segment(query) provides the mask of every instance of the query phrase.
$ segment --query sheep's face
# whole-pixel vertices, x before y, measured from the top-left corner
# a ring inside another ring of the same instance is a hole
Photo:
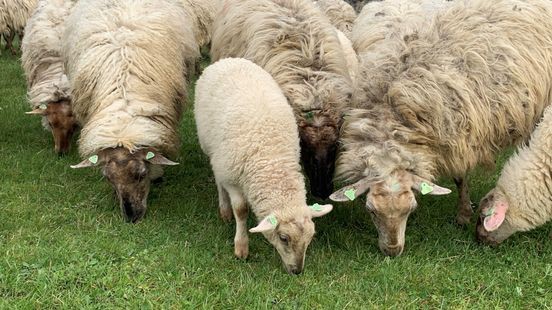
[[[43,122],[51,129],[54,140],[56,153],[60,154],[64,154],[68,152],[70,148],[70,144],[74,131],[78,128],[76,119],[73,115],[70,101],[62,100],[62,101],[47,103],[49,104],[44,104],[40,107],[28,113],[29,114],[43,115]]]
[[[488,193],[480,202],[480,214],[476,228],[476,236],[478,241],[487,244],[495,246],[502,242],[515,232],[515,231],[506,218],[508,207],[508,203],[505,196],[500,191],[495,188]]]
[[[365,205],[378,231],[379,240],[378,241],[380,249],[388,256],[398,256],[403,252],[405,243],[405,233],[407,220],[411,212],[417,208],[417,203],[413,189],[424,194],[441,195],[450,193],[450,190],[438,186],[406,171],[402,170],[394,173],[384,178],[370,179],[364,179],[350,186],[344,188],[331,195],[330,198],[335,201],[342,201],[353,200],[364,192],[367,192]]]
[[[154,164],[172,165],[176,163],[170,161],[161,155],[154,152],[155,151],[142,150],[132,153],[125,148],[118,147],[103,150],[97,155],[91,157],[73,168],[80,168],[98,164],[102,166],[102,172],[112,185],[119,201],[122,214],[126,221],[135,223],[142,219],[147,209],[147,199],[151,180],[159,175],[154,175],[155,168]]]
[[[250,232],[262,232],[265,237],[277,250],[288,273],[293,274],[299,274],[303,271],[306,251],[315,233],[315,227],[312,218],[321,216],[328,213],[332,210],[332,205],[315,205],[300,207],[305,212],[292,212],[296,216],[290,217],[280,216],[274,213],[266,217],[259,223],[257,227],[250,229]]]
[[[305,120],[299,121],[299,130],[301,146],[301,158],[305,172],[310,182],[311,192],[315,197],[325,199],[330,195],[333,190],[333,183],[332,181],[335,168],[335,162],[337,150],[337,143],[339,136],[339,119],[332,117],[332,112],[312,111],[305,113]]]

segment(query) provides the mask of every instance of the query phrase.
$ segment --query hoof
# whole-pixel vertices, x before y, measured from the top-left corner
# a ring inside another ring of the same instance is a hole
[[[248,256],[248,243],[246,242],[244,243],[240,242],[236,242],[235,244],[235,248],[234,252],[236,257],[240,259],[246,259]]]
[[[471,221],[471,216],[461,215],[457,215],[456,219],[456,223],[461,226],[463,226],[468,225]]]

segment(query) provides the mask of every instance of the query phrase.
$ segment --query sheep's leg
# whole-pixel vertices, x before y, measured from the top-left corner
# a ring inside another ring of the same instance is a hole
[[[233,218],[232,211],[232,207],[229,195],[227,191],[217,182],[218,195],[219,203],[219,212],[221,217],[224,221],[228,223],[232,221],[232,216]]]
[[[11,55],[16,55],[17,53],[17,52],[13,46],[13,42],[15,38],[16,34],[14,31],[10,31],[9,35],[6,38],[5,36],[6,44],[6,49],[10,51],[13,54]]]
[[[244,259],[248,257],[248,240],[247,221],[248,211],[247,207],[246,202],[240,190],[233,188],[225,188],[229,195],[231,201],[234,217],[236,221],[236,232],[234,240],[234,252],[236,257]]]
[[[458,211],[457,210],[456,222],[460,225],[465,225],[469,223],[473,214],[473,210],[471,205],[471,201],[469,196],[469,192],[467,176],[462,177],[455,177],[454,181],[458,189],[459,195],[457,207]]]

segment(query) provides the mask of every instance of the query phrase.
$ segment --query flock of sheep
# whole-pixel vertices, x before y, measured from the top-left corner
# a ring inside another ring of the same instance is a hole
[[[44,126],[52,131],[56,153],[67,152],[73,132],[80,127],[79,151],[84,160],[72,168],[98,167],[114,187],[125,220],[136,223],[145,215],[150,181],[162,176],[162,165],[172,165],[179,148],[178,126],[187,96],[186,87],[195,72],[201,48],[209,45],[212,64],[206,68],[196,84],[194,112],[201,149],[209,156],[218,191],[220,216],[226,221],[236,220],[235,255],[243,259],[248,256],[247,210],[254,212],[259,224],[248,232],[261,232],[278,251],[288,273],[299,274],[303,269],[306,250],[315,232],[313,219],[331,212],[332,204],[306,204],[305,171],[313,196],[334,201],[351,201],[365,194],[366,206],[378,231],[380,249],[390,257],[402,254],[408,215],[417,208],[416,195],[448,195],[451,191],[432,182],[439,177],[453,177],[459,191],[457,223],[466,225],[473,215],[466,174],[478,165],[493,167],[497,155],[510,146],[521,147],[505,166],[495,188],[482,199],[476,237],[484,243],[498,244],[517,231],[527,231],[552,219],[552,107],[547,107],[552,98],[552,1],[543,0],[389,0],[367,3],[358,16],[352,6],[340,0],[40,0],[26,25],[22,47],[22,62],[27,79],[31,114],[41,115]],[[348,185],[334,192],[333,178]],[[8,28],[12,34],[22,29]]]

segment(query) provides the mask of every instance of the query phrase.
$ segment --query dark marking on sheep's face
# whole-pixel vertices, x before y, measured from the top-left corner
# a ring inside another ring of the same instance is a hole
[[[44,109],[38,108],[26,114],[41,115],[43,118],[43,123],[46,122],[50,128],[54,139],[55,148],[55,152],[61,155],[67,153],[70,148],[70,143],[74,132],[78,127],[76,119],[73,115],[70,101],[66,100],[59,100],[61,101],[46,103]]]
[[[104,164],[102,172],[112,185],[119,200],[121,210],[123,216],[127,222],[135,223],[142,219],[147,209],[147,197],[149,192],[150,182],[149,172],[150,172],[149,166],[145,159],[145,154],[141,151],[132,154],[127,149],[118,147],[102,151],[101,157]]]
[[[333,190],[333,176],[335,168],[335,163],[339,130],[339,119],[332,119],[330,115],[322,112],[307,112],[314,113],[310,118],[299,120],[299,130],[301,146],[301,158],[305,172],[310,181],[311,193],[316,197],[323,199],[327,199]]]

